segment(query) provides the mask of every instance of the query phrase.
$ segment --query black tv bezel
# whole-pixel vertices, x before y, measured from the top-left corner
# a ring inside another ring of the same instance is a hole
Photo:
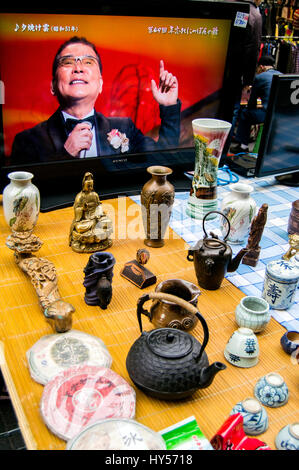
[[[275,117],[275,113],[278,105],[279,88],[281,81],[299,79],[299,74],[277,74],[273,75],[268,108],[267,106],[266,116],[261,137],[255,169],[254,175],[255,177],[280,176],[299,172],[299,152],[298,155],[298,162],[297,166],[287,167],[279,169],[265,170],[261,167],[267,157],[267,153],[271,140],[272,132],[271,132]],[[299,104],[298,106],[298,113],[299,111]]]
[[[14,165],[10,163],[9,158],[4,156],[3,145],[2,105],[1,104],[0,123],[1,148],[0,161],[0,193],[9,182],[7,174],[14,171],[31,171],[34,175],[34,183],[39,187],[41,194],[41,212],[51,210],[72,205],[74,198],[81,186],[83,176],[86,171],[92,172],[95,177],[95,186],[103,199],[113,197],[138,193],[148,177],[145,167],[157,162],[173,168],[173,179],[177,178],[176,189],[181,190],[188,190],[191,182],[182,178],[183,172],[193,170],[194,148],[180,148],[144,154],[130,154],[125,156],[131,164],[128,168],[111,172],[106,170],[99,157],[84,159]],[[1,13],[40,14],[102,15],[123,16],[139,16],[185,18],[198,18],[232,19],[232,25],[228,47],[228,53],[220,99],[219,119],[231,121],[233,110],[235,90],[233,88],[236,57],[231,52],[238,41],[243,28],[238,28],[233,26],[234,19],[237,11],[249,13],[249,6],[247,2],[224,1],[188,0],[173,3],[153,0],[138,3],[107,1],[101,1],[95,6],[85,7],[62,5],[38,6],[26,4],[26,8],[14,7],[1,7]],[[115,158],[115,157],[104,157],[106,161]],[[190,164],[186,166],[186,156]],[[171,164],[173,155],[175,163]]]

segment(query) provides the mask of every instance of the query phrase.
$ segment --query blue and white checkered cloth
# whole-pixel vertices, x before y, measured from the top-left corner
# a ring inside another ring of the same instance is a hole
[[[227,273],[226,278],[246,295],[260,297],[262,293],[266,266],[270,261],[278,259],[289,249],[287,228],[292,202],[299,199],[299,188],[280,185],[273,177],[246,179],[239,176],[239,180],[251,184],[254,190],[251,194],[257,205],[257,211],[264,202],[268,204],[267,222],[259,245],[261,249],[258,264],[254,267],[240,263],[239,267],[234,273]],[[169,226],[192,248],[204,235],[201,220],[190,218],[186,213],[187,202],[189,197],[189,192],[176,192],[175,199]],[[287,310],[279,310],[271,309],[272,317],[289,331],[299,331],[299,287],[296,291],[294,304]],[[217,186],[218,208],[220,208],[222,198],[230,191],[229,185]],[[205,229],[208,235],[211,229],[217,233],[217,219],[205,222]],[[246,239],[243,245],[230,245],[234,255],[248,243]],[[140,196],[132,196],[134,201],[140,204]],[[222,177],[220,169],[218,177]]]

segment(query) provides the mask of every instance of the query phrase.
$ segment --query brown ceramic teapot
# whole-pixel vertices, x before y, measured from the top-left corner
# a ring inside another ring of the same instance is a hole
[[[234,272],[238,267],[242,258],[248,250],[248,248],[242,248],[236,256],[232,259],[232,249],[225,241],[229,234],[230,230],[230,223],[228,219],[223,213],[216,211],[211,211],[206,214],[203,219],[203,224],[204,238],[198,241],[195,247],[188,251],[187,259],[194,262],[195,271],[199,286],[208,290],[215,290],[219,288],[227,272]],[[223,240],[218,239],[215,235],[208,237],[204,225],[206,218],[213,212],[217,213],[226,219],[228,227],[227,233]]]
[[[182,306],[175,302],[170,301],[164,298],[162,299],[154,299],[150,308],[150,311],[143,309],[144,297],[141,297],[138,301],[138,308],[140,312],[148,317],[153,325],[157,328],[165,327],[181,329],[182,330],[190,330],[194,328],[198,322],[198,318],[191,312],[183,308]],[[155,292],[171,294],[183,299],[196,307],[198,298],[201,292],[195,284],[181,279],[171,279],[160,282],[156,287]]]
[[[156,398],[170,400],[185,398],[199,389],[208,387],[218,372],[226,368],[222,362],[215,362],[210,365],[205,350],[209,337],[209,331],[205,320],[195,307],[184,300],[170,294],[152,292],[144,295],[141,304],[150,299],[166,300],[176,303],[196,316],[203,327],[204,337],[202,344],[193,336],[187,332],[171,328],[158,328],[146,333],[142,328],[141,308],[136,309],[141,335],[130,348],[126,361],[126,365],[130,378],[137,387],[147,394]]]

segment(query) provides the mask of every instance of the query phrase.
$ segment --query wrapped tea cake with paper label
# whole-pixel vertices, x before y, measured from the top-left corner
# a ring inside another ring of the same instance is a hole
[[[166,450],[166,446],[164,441],[160,435],[149,428],[131,419],[115,419],[117,418],[99,421],[87,427],[80,433],[67,443],[66,450],[149,450]]]
[[[104,343],[100,338],[75,330],[71,330],[65,333],[55,334],[44,336],[33,345],[26,353],[31,377],[36,381],[44,385],[50,380],[62,371],[76,365],[84,364],[95,365],[103,367],[110,368],[113,359]]]
[[[40,405],[40,411],[43,419],[48,428],[55,434],[62,439],[68,441],[81,432],[85,427],[94,423],[99,420],[111,418],[134,418],[136,406],[136,397],[134,389],[120,376],[110,369],[102,367],[85,365],[81,365],[72,367],[60,373],[45,385]]]

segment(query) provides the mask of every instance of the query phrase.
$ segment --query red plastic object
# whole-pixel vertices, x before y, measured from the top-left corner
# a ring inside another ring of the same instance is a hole
[[[216,450],[272,450],[265,442],[255,438],[251,438],[246,435],[243,428],[243,416],[239,413],[232,415],[228,418],[210,441],[212,446]]]

